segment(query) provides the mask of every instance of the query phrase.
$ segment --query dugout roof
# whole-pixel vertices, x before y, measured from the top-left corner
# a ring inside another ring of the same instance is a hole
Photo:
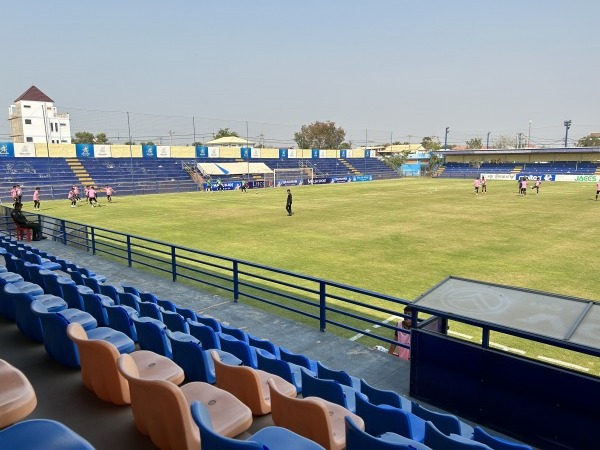
[[[487,283],[461,278],[450,277],[419,297],[414,303],[418,307],[423,307],[428,313],[442,312],[458,318],[464,318],[499,326],[552,339],[559,340],[596,350],[600,350],[600,303],[594,301],[543,292]]]

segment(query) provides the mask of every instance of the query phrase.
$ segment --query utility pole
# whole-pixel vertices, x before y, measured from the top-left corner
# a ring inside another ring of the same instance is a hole
[[[532,120],[529,120],[529,124],[528,135],[527,144],[528,148],[530,147],[531,131],[532,124]]]
[[[571,126],[572,122],[571,120],[566,120],[564,121],[565,131],[565,136],[564,147],[567,148],[568,146],[568,132]]]
[[[444,149],[445,150],[447,150],[447,140],[449,131],[449,127],[446,127],[445,132]]]
[[[490,136],[490,132],[487,132],[486,148],[487,149],[489,149],[489,142]]]
[[[173,133],[170,129],[169,131],[170,139],[170,144],[172,147],[173,143]]]

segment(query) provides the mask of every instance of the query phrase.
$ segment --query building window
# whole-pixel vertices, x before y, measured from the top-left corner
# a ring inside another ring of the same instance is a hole
[[[31,106],[29,105],[23,105],[24,108],[31,108]]]
[[[60,126],[66,126],[66,123],[60,123]]]
[[[31,125],[30,124],[32,123],[31,119],[25,119],[25,124]]]
[[[26,137],[26,142],[33,142],[33,138],[31,137]]]

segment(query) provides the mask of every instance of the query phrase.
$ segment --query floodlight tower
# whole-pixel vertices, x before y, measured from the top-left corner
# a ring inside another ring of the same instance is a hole
[[[571,120],[566,120],[564,121],[565,131],[565,140],[564,145],[566,149],[568,146],[568,132],[571,126],[572,122]]]
[[[444,149],[445,150],[447,150],[447,140],[449,131],[449,127],[446,127],[445,132]]]

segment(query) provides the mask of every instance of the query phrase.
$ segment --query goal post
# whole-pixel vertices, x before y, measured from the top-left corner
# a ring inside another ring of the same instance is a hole
[[[273,169],[273,187],[287,186],[291,186],[307,184],[313,184],[314,169],[310,167],[300,167],[298,168]]]

